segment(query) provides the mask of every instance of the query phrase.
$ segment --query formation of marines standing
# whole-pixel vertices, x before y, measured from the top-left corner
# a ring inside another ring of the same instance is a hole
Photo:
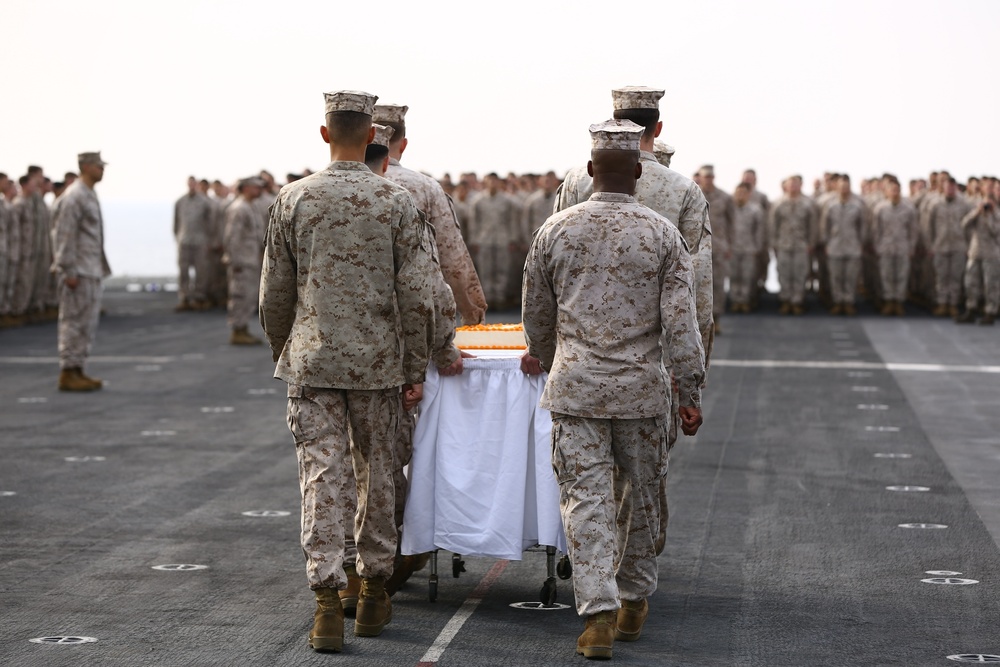
[[[26,174],[15,181],[0,172],[0,328],[9,328],[55,320],[58,314],[57,284],[51,271],[53,255],[51,211],[44,198],[47,194],[60,195],[76,177],[75,173],[66,173],[66,182],[54,183],[45,176],[42,167],[29,166]]]
[[[990,177],[970,179],[964,190],[947,172],[933,173],[927,190],[921,180],[910,181],[910,198],[903,198],[899,180],[891,174],[863,181],[860,195],[853,192],[848,174],[827,174],[811,199],[802,193],[802,177],[795,175],[782,182],[784,195],[770,207],[765,234],[776,257],[782,314],[803,314],[807,290],[814,289],[833,314],[855,315],[858,294],[870,296],[883,315],[902,315],[907,298],[933,307],[934,316],[952,317],[960,323],[994,324],[1000,295],[1000,285],[994,264],[996,206],[1000,195],[1000,182]],[[742,277],[729,276],[733,312],[751,311]],[[749,247],[754,234],[742,232],[741,227],[758,225],[753,215],[739,217],[733,232],[742,238],[736,247]]]

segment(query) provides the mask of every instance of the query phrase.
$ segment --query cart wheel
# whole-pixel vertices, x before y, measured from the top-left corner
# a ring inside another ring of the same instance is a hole
[[[465,563],[459,554],[453,554],[452,559],[452,570],[454,578],[459,578],[460,574],[466,571],[465,567]]]
[[[428,597],[430,602],[435,602],[437,598],[438,586],[438,582],[437,575],[430,575],[428,583]]]
[[[558,575],[560,579],[567,580],[572,577],[572,566],[568,556],[565,555],[561,557],[556,569]]]
[[[545,580],[540,592],[540,601],[544,607],[550,607],[555,604],[557,597],[557,586],[555,578],[550,577]]]

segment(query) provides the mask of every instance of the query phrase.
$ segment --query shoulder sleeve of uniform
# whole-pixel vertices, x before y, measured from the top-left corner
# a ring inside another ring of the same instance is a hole
[[[265,237],[263,262],[259,295],[259,319],[272,352],[272,358],[276,361],[283,351],[294,322],[297,299],[297,250],[294,232],[288,224],[293,205],[280,195],[271,208]]]

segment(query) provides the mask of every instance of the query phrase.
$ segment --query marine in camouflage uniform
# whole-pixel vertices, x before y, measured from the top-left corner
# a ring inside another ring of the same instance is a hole
[[[81,153],[78,158],[81,175],[54,203],[52,241],[54,252],[52,269],[57,275],[59,290],[58,342],[60,365],[59,390],[88,391],[102,388],[102,381],[83,374],[83,368],[95,338],[99,318],[103,279],[111,273],[104,251],[103,222],[100,206],[94,187],[103,177],[105,163],[101,160],[100,153]]]
[[[759,254],[765,242],[765,213],[759,205],[750,200],[751,185],[742,182],[733,193],[733,213],[731,233],[730,288],[731,308],[734,312],[751,313],[751,305],[756,292]]]
[[[917,212],[913,205],[901,198],[899,181],[890,181],[888,188],[888,199],[876,206],[872,219],[871,232],[872,242],[877,256],[881,280],[882,296],[884,301],[881,311],[883,315],[904,315],[902,301],[906,298],[907,285],[909,278],[910,260],[915,250],[918,237],[918,221]]]
[[[223,242],[224,251],[223,260],[227,267],[228,287],[227,321],[231,331],[230,343],[237,345],[253,345],[262,342],[248,333],[248,325],[257,307],[264,233],[264,222],[254,201],[260,197],[264,182],[256,177],[241,180],[238,198],[226,209]]]
[[[810,260],[816,240],[818,223],[816,207],[810,199],[801,194],[802,177],[794,176],[787,179],[788,195],[779,200],[772,209],[769,221],[769,236],[775,252],[780,288],[781,314],[802,314],[805,292],[805,284],[809,274]]]
[[[19,324],[25,323],[31,302],[36,273],[34,265],[37,227],[35,217],[34,197],[39,186],[39,179],[35,176],[25,176],[20,179],[21,192],[12,202],[12,214],[17,227],[18,247],[17,255],[11,258],[13,270],[13,284],[11,294],[11,310]]]
[[[179,273],[177,310],[203,309],[207,304],[207,295],[209,286],[210,266],[209,244],[215,213],[211,200],[197,189],[197,180],[193,176],[188,178],[188,192],[175,202],[173,231],[178,248],[178,263]],[[194,270],[195,276],[192,283],[190,270]]]
[[[507,287],[510,276],[510,255],[512,246],[517,243],[521,221],[521,207],[517,200],[502,190],[502,182],[496,174],[491,173],[485,177],[485,189],[473,199],[470,205],[471,217],[469,222],[470,240],[487,301],[503,309],[507,304]]]
[[[480,280],[462,235],[451,200],[435,179],[402,166],[399,161],[407,145],[405,117],[408,107],[404,105],[376,105],[374,113],[374,121],[392,128],[394,132],[391,139],[389,167],[386,171],[385,178],[405,188],[412,196],[415,204],[435,231],[442,269],[447,283],[451,287],[462,322],[466,325],[480,324],[484,322],[487,305]]]
[[[431,255],[426,233],[409,192],[373,174],[364,163],[366,143],[372,139],[371,112],[376,98],[364,92],[342,91],[326,95],[327,124],[323,128],[324,139],[330,142],[331,164],[325,169],[283,187],[270,213],[260,296],[260,319],[277,365],[274,376],[288,383],[288,424],[297,445],[302,501],[302,542],[309,586],[316,591],[317,611],[309,642],[317,650],[340,650],[343,643],[343,609],[335,590],[348,586],[343,566],[345,500],[353,490],[359,500],[354,532],[358,548],[357,569],[363,580],[354,633],[376,636],[391,618],[391,606],[384,590],[385,579],[392,573],[397,543],[393,481],[393,444],[400,415],[400,387],[404,392],[403,407],[412,409],[420,399],[434,323]],[[367,130],[359,140],[358,129]]]
[[[666,368],[674,368],[685,415],[700,422],[700,388],[704,375],[704,352],[696,323],[691,261],[677,227],[633,198],[641,125],[617,120],[592,126],[595,192],[585,203],[552,216],[535,235],[524,270],[523,309],[528,351],[549,373],[541,404],[553,413],[553,467],[560,486],[561,507],[574,571],[573,581],[578,613],[588,619],[576,649],[587,657],[609,657],[616,626],[621,630],[618,608],[633,610],[645,620],[646,598],[657,589],[656,538],[659,533],[659,486],[666,472],[670,381]],[[625,545],[617,545],[614,467],[630,481],[634,519]]]
[[[675,224],[685,241],[691,255],[695,279],[694,288],[697,320],[707,366],[714,340],[713,297],[713,242],[708,203],[702,190],[695,182],[660,162],[655,155],[656,137],[662,130],[662,123],[659,119],[659,101],[665,93],[662,89],[631,86],[612,90],[612,101],[615,117],[628,119],[645,127],[646,131],[640,138],[640,161],[643,171],[635,187],[635,199]],[[570,169],[556,194],[555,213],[586,200],[593,191],[593,182],[586,167]],[[616,474],[615,494],[619,507],[619,544],[625,544],[630,530],[643,530],[638,526],[630,526],[628,522],[640,516],[630,510],[631,495],[626,477]],[[656,540],[657,554],[665,547],[668,510],[667,481],[665,476],[660,479],[659,498],[660,530]],[[672,447],[676,440],[679,426],[678,401],[675,391],[672,411],[669,416],[668,447]],[[661,149],[661,154],[673,156],[673,150]]]
[[[853,197],[850,190],[850,178],[842,175],[838,182],[839,191],[823,210],[820,221],[819,237],[825,248],[829,271],[831,298],[833,302],[831,314],[856,315],[855,299],[861,265],[862,247],[866,214],[863,202],[858,198]]]
[[[962,228],[970,239],[967,264],[965,273],[966,305],[967,311],[959,321],[970,322],[983,302],[981,325],[993,325],[1000,308],[1000,215],[995,198],[991,195],[982,201],[962,219]]]
[[[451,289],[445,281],[441,267],[433,227],[426,224],[420,212],[420,217],[431,253],[432,267],[431,278],[434,296],[435,315],[432,336],[428,343],[432,361],[442,375],[454,375],[462,373],[462,354],[454,344],[457,309]],[[401,406],[399,422],[393,448],[394,465],[393,476],[395,499],[395,519],[397,530],[401,530],[408,486],[405,469],[412,457],[415,415]],[[360,584],[356,569],[357,547],[354,537],[354,516],[357,506],[357,496],[353,489],[349,489],[344,499],[349,503],[343,515],[345,540],[345,569],[348,579],[348,588],[340,590],[340,596],[348,616],[356,607]],[[376,138],[366,148],[365,163],[373,173],[383,177],[388,163],[388,139],[394,131],[391,127],[374,124]],[[426,559],[418,556],[403,557],[398,555],[393,573],[387,582],[387,590],[391,596]]]
[[[940,198],[930,209],[927,223],[925,247],[929,249],[934,269],[936,307],[933,313],[938,316],[957,316],[967,255],[967,243],[962,227],[962,219],[972,210],[972,205],[966,198],[959,195],[954,179],[950,178],[945,185],[944,197]]]

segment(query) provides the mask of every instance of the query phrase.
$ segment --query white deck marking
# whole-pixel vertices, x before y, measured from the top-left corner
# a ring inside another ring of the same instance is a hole
[[[175,361],[177,357],[167,356],[93,356],[88,358],[88,362],[95,363],[118,363],[141,364],[165,364]],[[0,358],[0,364],[59,364],[59,356],[26,356],[14,357],[6,356]]]
[[[854,370],[879,370],[921,372],[944,372],[1000,374],[1000,366],[988,365],[977,366],[969,365],[952,365],[944,364],[863,362],[859,361],[824,361],[756,360],[722,359],[713,358],[710,362],[711,366],[746,368],[792,368],[815,369]]]
[[[482,600],[492,585],[501,576],[509,561],[501,560],[496,563],[486,574],[477,586],[446,625],[418,663],[418,667],[436,664],[454,638]]]

